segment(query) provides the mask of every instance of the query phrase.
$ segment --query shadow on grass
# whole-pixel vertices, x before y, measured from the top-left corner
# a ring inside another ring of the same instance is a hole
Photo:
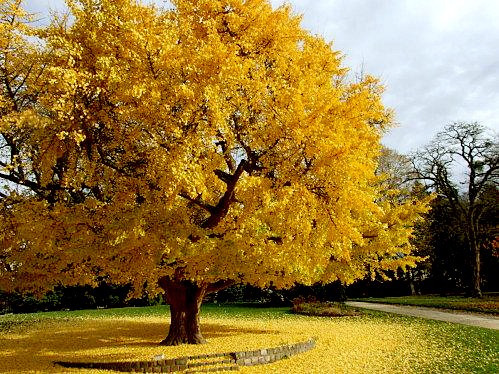
[[[2,335],[0,339],[0,372],[12,373],[22,371],[60,371],[60,367],[54,366],[54,362],[61,361],[95,362],[140,360],[150,358],[155,354],[168,351],[169,347],[160,347],[159,342],[166,336],[168,329],[168,323],[144,321],[101,319],[102,320],[84,320],[44,323]],[[278,334],[277,331],[239,327],[220,324],[202,324],[203,335],[209,340],[214,339],[235,337],[239,335],[270,334]]]

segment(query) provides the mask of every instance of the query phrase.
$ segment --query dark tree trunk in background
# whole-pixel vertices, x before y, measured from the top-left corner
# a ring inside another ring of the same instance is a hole
[[[407,279],[408,279],[410,290],[412,296],[417,295],[421,294],[420,293],[416,284],[415,276],[413,271],[412,270],[408,270],[406,274]]]
[[[473,285],[472,296],[475,297],[481,298],[482,296],[481,285],[481,280],[480,257],[480,250],[479,246],[475,246],[475,248],[473,248],[474,252],[473,267],[473,275],[472,279]]]
[[[482,297],[481,285],[481,271],[480,244],[478,238],[478,229],[475,223],[478,220],[474,218],[474,213],[472,209],[467,218],[466,227],[467,225],[466,236],[469,250],[471,275],[469,293],[470,296],[480,298]]]
[[[205,343],[200,327],[200,312],[203,299],[206,294],[224,289],[236,282],[229,280],[222,280],[213,284],[198,284],[190,281],[171,279],[167,277],[162,277],[158,282],[160,286],[165,292],[165,300],[170,305],[171,319],[169,331],[167,336],[160,344],[169,346],[183,344],[200,344]]]
[[[480,249],[480,245],[474,240],[470,241],[471,261],[471,268],[472,272],[471,277],[471,296],[473,297],[482,298],[481,283],[481,266]]]

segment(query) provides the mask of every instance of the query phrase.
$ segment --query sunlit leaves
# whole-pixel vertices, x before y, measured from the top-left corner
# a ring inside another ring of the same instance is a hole
[[[36,75],[29,74],[22,92],[37,92],[29,97],[29,108],[15,108],[20,93],[1,96],[1,131],[15,135],[2,162],[10,180],[31,192],[9,197],[22,203],[6,202],[2,217],[9,250],[2,264],[17,267],[3,272],[3,287],[37,289],[60,283],[91,283],[103,278],[119,283],[133,283],[139,294],[144,286],[155,293],[157,277],[175,274],[202,284],[227,279],[264,286],[286,287],[296,283],[339,280],[347,283],[368,274],[414,264],[408,240],[413,223],[425,210],[425,202],[382,199],[386,194],[374,173],[380,150],[379,139],[391,121],[391,114],[381,103],[382,86],[370,76],[348,83],[340,54],[328,43],[300,28],[300,18],[286,6],[275,9],[265,0],[237,1],[175,0],[175,9],[165,10],[130,0],[69,0],[72,21],[61,18],[37,33],[44,48],[32,46],[22,21],[15,31],[21,36],[16,45],[20,52],[36,50],[36,54],[22,54]]]

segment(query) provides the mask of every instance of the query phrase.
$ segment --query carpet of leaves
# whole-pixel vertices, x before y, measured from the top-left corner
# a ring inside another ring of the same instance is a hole
[[[282,309],[260,309],[253,313],[247,313],[241,308],[239,312],[229,308],[218,307],[203,313],[202,322],[204,334],[209,342],[199,346],[185,345],[174,347],[163,347],[156,344],[165,336],[167,328],[166,318],[156,313],[133,316],[119,315],[85,315],[62,318],[34,320],[30,323],[15,324],[0,334],[0,372],[57,372],[110,373],[110,371],[65,369],[54,365],[53,361],[71,361],[92,362],[146,360],[160,354],[170,357],[219,352],[227,352],[270,347],[301,341],[313,336],[317,338],[317,346],[312,350],[269,365],[241,368],[242,373],[483,373],[497,372],[499,368],[499,332],[477,328],[412,318],[391,316],[375,313],[359,316],[335,318],[293,315]]]

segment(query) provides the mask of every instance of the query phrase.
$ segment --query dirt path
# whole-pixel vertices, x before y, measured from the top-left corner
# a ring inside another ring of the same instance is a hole
[[[350,306],[386,312],[423,318],[449,322],[456,323],[485,328],[499,330],[499,317],[478,315],[446,312],[431,308],[423,307],[399,305],[394,305],[377,303],[349,301],[345,303]]]

